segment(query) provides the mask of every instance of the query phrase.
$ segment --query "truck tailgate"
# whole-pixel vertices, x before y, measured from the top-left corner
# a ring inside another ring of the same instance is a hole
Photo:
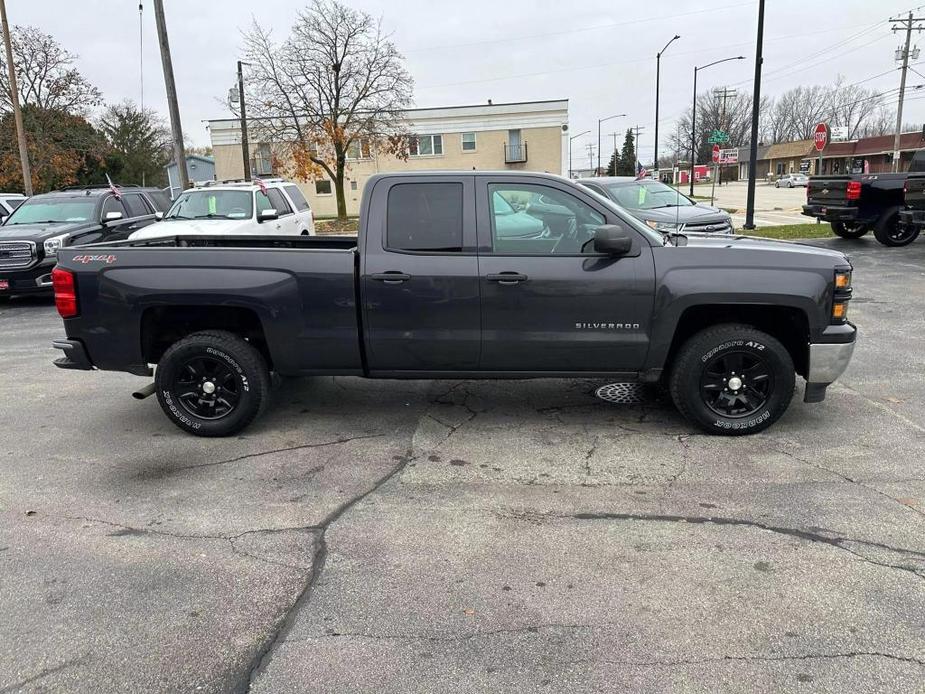
[[[816,205],[842,207],[852,204],[847,200],[847,187],[850,180],[850,176],[832,176],[828,177],[810,177],[807,192],[807,204]]]
[[[117,246],[65,249],[59,253],[59,266],[75,274],[80,315],[65,321],[67,336],[82,341],[93,364],[101,369],[126,370],[127,364],[139,370],[147,361],[144,348],[164,323],[181,320],[184,310],[200,316],[211,311],[259,320],[274,371],[290,375],[362,369],[356,305],[356,251],[352,248],[175,247],[159,245],[145,247]]]

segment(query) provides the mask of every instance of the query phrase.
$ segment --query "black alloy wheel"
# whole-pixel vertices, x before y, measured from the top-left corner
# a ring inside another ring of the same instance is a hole
[[[747,417],[759,411],[766,404],[774,385],[772,370],[765,360],[753,353],[741,351],[725,352],[711,360],[703,369],[700,385],[700,391],[703,402],[709,409],[720,416],[732,418]]]
[[[231,414],[239,404],[240,394],[235,375],[227,363],[208,356],[196,356],[187,360],[176,370],[173,386],[179,402],[189,413],[201,419],[216,420]]]

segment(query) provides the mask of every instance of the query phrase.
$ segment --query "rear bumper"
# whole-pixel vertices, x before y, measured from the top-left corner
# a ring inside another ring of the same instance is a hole
[[[843,374],[850,362],[855,348],[857,331],[852,327],[849,341],[830,343],[809,343],[809,362],[806,380],[807,384],[804,398],[804,402],[821,402],[825,397],[826,388]]]
[[[843,207],[814,204],[807,204],[802,207],[802,214],[808,216],[830,222],[849,221],[857,221],[859,216],[859,210],[854,207]]]
[[[64,356],[53,361],[54,365],[62,369],[77,370],[93,370],[93,366],[83,344],[77,340],[67,339],[62,339],[53,341],[53,348],[64,351]]]
[[[900,224],[904,226],[921,227],[925,226],[925,210],[916,210],[904,210],[900,211]]]

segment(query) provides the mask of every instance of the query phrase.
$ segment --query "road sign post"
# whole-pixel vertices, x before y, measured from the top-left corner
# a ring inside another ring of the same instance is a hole
[[[828,143],[829,137],[829,128],[827,124],[823,122],[819,122],[814,129],[814,146],[817,152],[819,153],[817,167],[817,175],[822,175],[822,153]]]
[[[714,144],[712,151],[712,159],[714,166],[711,189],[711,207],[714,202],[716,181],[718,174],[721,155],[721,149],[719,144]]]

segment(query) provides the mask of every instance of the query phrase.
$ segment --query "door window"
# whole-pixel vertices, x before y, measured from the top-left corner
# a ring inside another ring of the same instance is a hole
[[[310,206],[307,200],[299,188],[295,185],[285,186],[285,191],[293,202],[297,211],[305,211],[310,210]]]
[[[128,216],[133,218],[148,215],[152,213],[148,208],[143,198],[140,194],[123,194],[123,202],[128,211]]]
[[[291,214],[292,210],[285,198],[279,190],[274,188],[268,190],[267,194],[272,208],[276,210],[279,216],[285,216]]]
[[[260,191],[256,191],[255,193],[256,211],[259,218],[260,213],[266,210],[274,209],[267,195],[266,195]]]
[[[524,184],[490,184],[488,188],[492,203],[491,207],[492,245],[494,254],[527,255],[579,255],[593,252],[591,242],[595,229],[605,223],[605,218],[591,207],[571,194],[548,186]]]
[[[392,250],[427,252],[461,252],[463,244],[463,185],[459,183],[411,183],[394,185],[388,193],[386,240],[387,247]]]
[[[122,213],[123,217],[127,217],[125,208],[122,202],[113,195],[110,195],[104,202],[102,212],[102,219],[105,221],[107,214],[111,212],[117,212]]]

